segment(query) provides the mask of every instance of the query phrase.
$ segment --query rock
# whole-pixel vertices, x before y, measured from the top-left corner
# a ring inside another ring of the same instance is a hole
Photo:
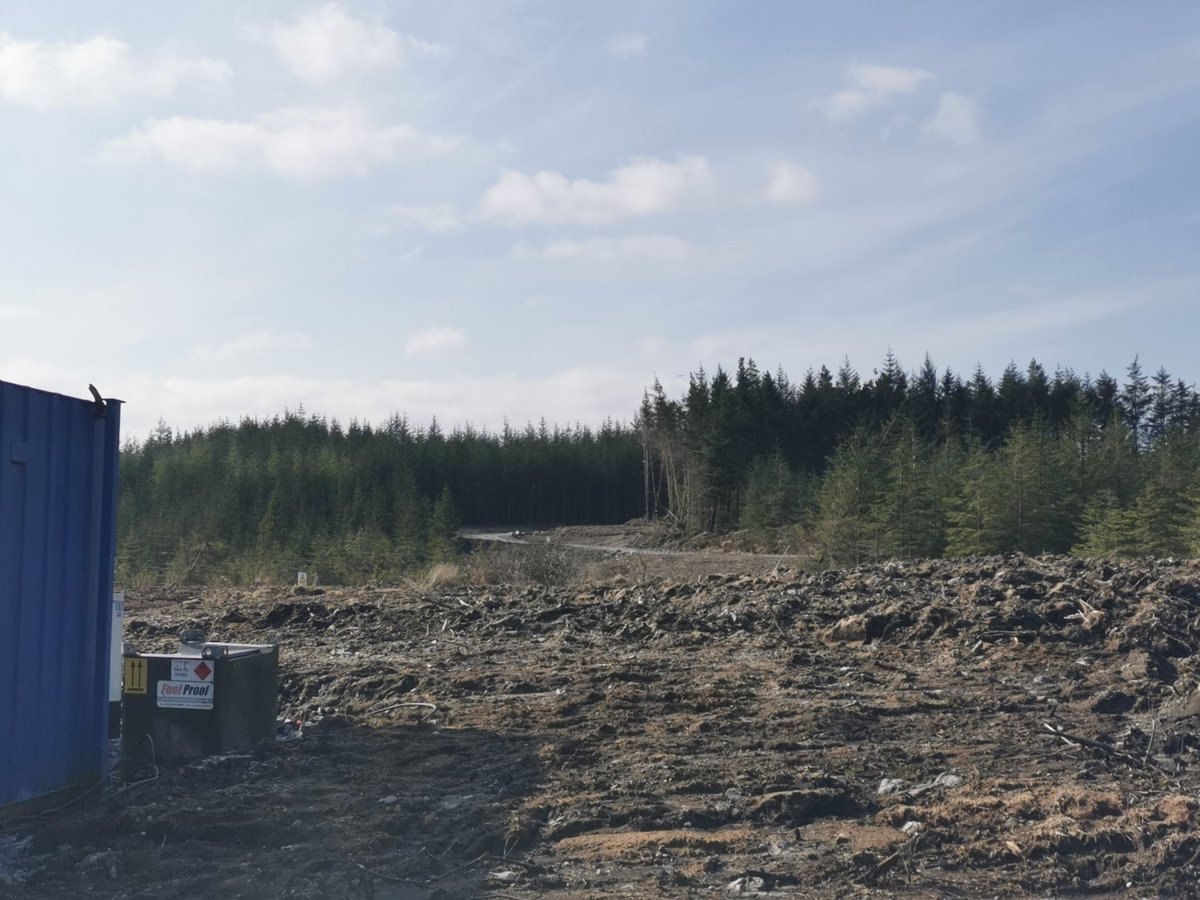
[[[886,778],[881,781],[877,792],[878,796],[884,796],[903,793],[913,797],[939,787],[948,788],[955,788],[961,786],[965,780],[959,775],[951,773],[942,773],[932,780],[909,787],[907,780],[896,778]]]
[[[960,786],[964,783],[964,779],[959,775],[951,773],[942,773],[931,781],[916,785],[909,789],[908,793],[912,796],[916,796],[939,787],[946,788],[955,788]]]
[[[906,780],[898,778],[885,778],[881,780],[877,792],[878,796],[886,796],[902,792],[907,787],[908,783]]]
[[[829,631],[829,636],[835,640],[850,641],[867,639],[869,620],[868,616],[861,614],[857,614],[840,619]]]
[[[726,887],[726,892],[743,894],[752,893],[757,893],[763,890],[765,886],[765,880],[758,876],[744,876],[731,881]]]

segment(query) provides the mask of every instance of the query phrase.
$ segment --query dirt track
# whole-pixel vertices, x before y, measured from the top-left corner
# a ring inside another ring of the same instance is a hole
[[[861,571],[625,579],[572,588],[494,586],[297,593],[283,589],[135,595],[130,599],[129,636],[142,649],[168,648],[181,627],[201,625],[217,640],[282,639],[283,711],[309,722],[302,739],[158,773],[120,772],[127,786],[95,802],[0,827],[0,839],[33,839],[17,867],[34,875],[21,887],[1,887],[22,896],[640,897],[755,894],[805,897],[910,896],[1195,895],[1200,843],[1197,832],[1200,609],[1200,565],[1164,563],[1118,567],[1072,560],[1015,558],[885,566]]]

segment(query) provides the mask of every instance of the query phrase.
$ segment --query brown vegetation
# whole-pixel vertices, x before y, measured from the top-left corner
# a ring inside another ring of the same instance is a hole
[[[143,649],[167,648],[181,628],[198,625],[221,640],[282,639],[282,709],[307,723],[302,739],[160,772],[119,772],[128,785],[93,803],[5,826],[5,833],[35,838],[26,863],[41,869],[23,889],[31,896],[174,895],[421,897],[689,896],[699,891],[788,896],[1185,895],[1193,890],[1200,858],[1196,798],[1200,783],[1200,564],[1168,562],[1117,565],[1053,557],[924,562],[805,574],[734,554],[709,554],[744,573],[683,575],[681,557],[610,557],[585,552],[601,580],[567,586],[476,584],[469,574],[425,588],[218,590],[138,594],[130,598],[129,638]]]

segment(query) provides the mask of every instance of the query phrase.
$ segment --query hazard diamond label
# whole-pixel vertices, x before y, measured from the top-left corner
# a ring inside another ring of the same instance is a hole
[[[215,661],[190,658],[192,659],[174,659],[171,663],[171,681],[204,682],[211,682],[215,669]]]

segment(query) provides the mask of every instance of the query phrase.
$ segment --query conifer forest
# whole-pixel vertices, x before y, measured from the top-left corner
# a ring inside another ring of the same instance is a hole
[[[499,432],[414,424],[398,414],[379,426],[290,411],[269,420],[222,422],[186,433],[165,425],[122,449],[117,580],[132,584],[281,579],[310,569],[329,582],[358,583],[395,577],[458,555],[461,522],[500,528],[622,522],[636,518],[662,519],[681,533],[743,529],[759,533],[821,565],[848,566],[884,559],[1012,552],[1159,557],[1200,554],[1200,397],[1193,386],[1161,369],[1149,376],[1136,358],[1120,378],[1011,364],[995,378],[978,367],[968,376],[937,368],[929,358],[914,372],[889,353],[878,369],[862,375],[847,361],[836,371],[810,369],[799,382],[741,359],[735,370],[695,371],[681,396],[671,396],[658,381],[648,388],[628,423],[607,422],[598,428],[531,425]]]

